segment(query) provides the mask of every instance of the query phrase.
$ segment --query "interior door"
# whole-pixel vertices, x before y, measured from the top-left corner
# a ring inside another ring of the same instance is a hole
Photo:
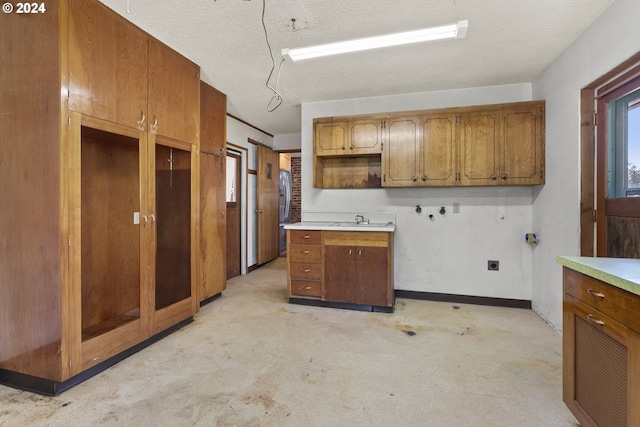
[[[240,275],[241,262],[241,212],[240,173],[241,159],[240,155],[227,151],[226,162],[226,206],[227,218],[226,231],[227,235],[226,242],[226,278],[228,279]]]
[[[260,265],[270,261],[278,257],[279,251],[278,227],[279,205],[279,158],[278,154],[268,147],[258,146],[257,195],[257,229],[258,263]]]

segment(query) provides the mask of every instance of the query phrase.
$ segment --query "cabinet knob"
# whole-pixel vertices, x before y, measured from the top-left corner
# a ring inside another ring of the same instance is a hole
[[[346,150],[346,149],[343,145],[341,148],[343,151]]]
[[[416,177],[412,177],[412,182],[417,182],[417,178]]]
[[[154,113],[154,121],[151,125],[151,132],[155,134],[157,131],[157,125],[158,123],[157,118]]]
[[[490,179],[494,181],[498,178],[495,176],[491,176]]]
[[[155,215],[153,213],[152,215],[151,213],[150,218],[151,225],[154,225],[156,221]]]
[[[355,148],[352,146],[350,146],[350,150],[353,150]]]
[[[508,176],[506,175],[502,175],[502,180],[507,180],[508,178]]]
[[[146,227],[148,223],[148,219],[146,215],[143,215],[143,227]]]
[[[422,179],[423,182],[426,182],[427,181],[427,177],[425,176],[423,176]]]

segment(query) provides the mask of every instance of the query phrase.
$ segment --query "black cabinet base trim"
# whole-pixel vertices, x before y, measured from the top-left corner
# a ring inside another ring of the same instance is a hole
[[[509,299],[501,298],[486,297],[463,295],[425,292],[408,291],[401,290],[395,290],[395,294],[396,298],[400,298],[435,301],[457,303],[483,305],[504,307],[528,309],[532,309],[532,304],[530,300]]]
[[[210,297],[206,298],[199,303],[200,307],[202,307],[208,304],[221,297],[222,295],[221,291],[220,293],[214,295]]]
[[[0,369],[0,384],[14,388],[49,396],[55,396],[75,386],[121,361],[133,354],[156,342],[177,330],[187,325],[193,321],[193,317],[189,317],[173,326],[122,352],[92,367],[65,381],[61,382],[46,379],[12,371]]]
[[[288,303],[295,304],[322,307],[356,310],[359,311],[393,313],[394,311],[394,307],[380,306],[365,305],[349,303],[331,302],[327,301],[315,300],[300,298],[290,298]]]

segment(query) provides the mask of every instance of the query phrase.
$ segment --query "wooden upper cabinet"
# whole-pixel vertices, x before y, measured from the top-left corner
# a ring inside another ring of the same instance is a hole
[[[382,156],[383,168],[383,180],[382,185],[386,187],[405,187],[418,185],[419,167],[418,157],[420,150],[421,131],[420,116],[407,116],[405,117],[396,117],[387,119],[385,124],[384,133],[385,145]]]
[[[460,185],[466,186],[483,185],[497,185],[502,183],[497,179],[500,172],[499,158],[500,140],[500,110],[486,111],[481,111],[465,113],[460,115]]]
[[[424,186],[449,186],[456,185],[456,178],[457,156],[456,147],[457,135],[456,116],[453,114],[433,114],[421,118],[421,124],[422,136],[420,146],[420,170],[419,185]]]
[[[98,2],[85,0],[74,0],[68,4],[69,16],[69,109],[94,117],[133,127],[146,129],[143,119],[147,110],[147,86],[148,36],[141,30]]]
[[[330,118],[328,119],[319,119],[314,122],[314,151],[316,156],[341,155],[346,155],[349,143],[348,139],[349,133],[349,126],[346,120],[335,121]]]
[[[359,119],[351,120],[347,118],[338,120],[328,118],[314,120],[314,148],[316,156],[349,156],[373,154],[380,154],[382,147],[382,127],[383,121],[380,119]]]
[[[200,144],[200,152],[222,156],[226,154],[226,114],[227,100],[226,95],[205,83],[201,82],[201,96],[200,100],[201,104],[201,120],[200,129],[201,133]]]
[[[377,175],[379,161],[381,165],[382,187],[418,187],[536,185],[544,184],[545,140],[544,101],[515,103],[394,113],[383,115],[324,118],[314,120],[314,186],[321,188],[370,188],[378,185],[354,185],[353,177],[357,171],[366,171],[368,176]],[[382,153],[378,150],[376,140],[381,142]]]
[[[545,146],[544,123],[544,103],[537,103],[537,105],[513,108],[503,109],[501,118],[502,126],[502,146],[500,151],[502,168],[502,173],[500,177],[502,184],[513,185],[533,185],[544,184],[544,156]]]
[[[200,101],[200,77],[199,66],[179,54],[165,45],[154,39],[149,38],[149,128],[152,133],[187,142],[197,144],[199,139]]]

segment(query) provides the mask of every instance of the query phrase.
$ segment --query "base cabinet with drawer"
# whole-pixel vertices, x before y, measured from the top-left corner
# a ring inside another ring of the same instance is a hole
[[[622,289],[568,268],[563,268],[563,400],[582,426],[640,426],[640,421],[640,328],[640,297]]]
[[[296,296],[316,298],[321,298],[322,294],[321,277],[322,266],[321,265],[321,231],[317,230],[287,230],[288,279],[289,297]]]
[[[351,308],[368,311],[390,311],[394,305],[393,282],[393,234],[388,232],[333,231],[328,230],[287,230],[288,276],[288,296],[291,302],[314,302],[314,305],[324,305],[334,307]]]

